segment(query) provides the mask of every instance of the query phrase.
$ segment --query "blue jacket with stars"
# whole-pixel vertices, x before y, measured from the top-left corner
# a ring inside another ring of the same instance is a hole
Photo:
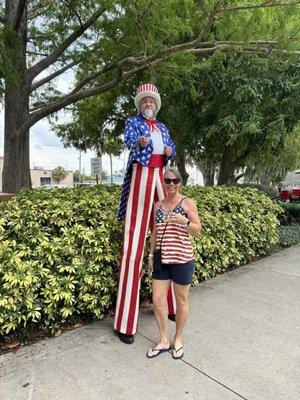
[[[130,150],[125,174],[121,192],[121,197],[117,219],[122,220],[125,216],[131,180],[133,162],[138,162],[144,166],[147,166],[153,152],[153,145],[149,128],[143,116],[140,114],[136,116],[128,118],[125,125],[124,138],[126,147]],[[156,120],[162,135],[163,142],[165,147],[172,147],[172,153],[171,157],[165,156],[165,166],[169,159],[175,157],[176,153],[175,146],[170,136],[168,128],[162,123]],[[139,144],[139,137],[144,136],[149,138],[149,144],[143,149]]]

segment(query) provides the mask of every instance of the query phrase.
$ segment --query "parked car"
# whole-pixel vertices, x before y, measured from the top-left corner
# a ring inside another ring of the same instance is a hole
[[[285,202],[288,201],[300,201],[300,184],[298,183],[284,183],[281,188],[279,194],[280,200]]]
[[[76,182],[75,181],[74,186],[78,187],[76,186],[85,187],[92,187],[96,185],[96,182],[92,181],[94,182],[84,181],[86,182]]]
[[[300,184],[294,184],[291,192],[291,200],[294,201],[300,201]]]
[[[67,184],[45,184],[41,186],[42,188],[47,189],[57,188],[62,189],[70,188],[71,186]]]
[[[282,184],[279,194],[279,196],[280,200],[285,202],[286,201],[291,201],[291,196],[292,184],[288,183],[290,184]]]

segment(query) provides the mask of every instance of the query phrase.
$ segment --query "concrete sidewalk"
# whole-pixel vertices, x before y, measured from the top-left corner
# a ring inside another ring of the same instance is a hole
[[[59,337],[46,340],[5,355],[0,356],[0,400],[77,400],[122,399],[139,400],[158,399],[237,400],[295,400],[300,398],[299,375],[299,352],[300,246],[298,245],[208,281],[191,290],[190,301],[190,315],[185,334],[185,356],[183,360],[173,360],[170,354],[166,353],[155,359],[150,360],[145,357],[146,350],[159,339],[153,313],[149,310],[141,310],[140,331],[133,345],[124,345],[113,333],[113,319],[109,318],[66,333]],[[174,333],[174,323],[170,322],[171,333]]]

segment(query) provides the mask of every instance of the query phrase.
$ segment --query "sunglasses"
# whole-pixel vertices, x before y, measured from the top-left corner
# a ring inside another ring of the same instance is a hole
[[[172,181],[174,185],[178,184],[180,181],[180,179],[178,178],[170,179],[172,178],[164,178],[165,185],[166,184],[170,184]]]

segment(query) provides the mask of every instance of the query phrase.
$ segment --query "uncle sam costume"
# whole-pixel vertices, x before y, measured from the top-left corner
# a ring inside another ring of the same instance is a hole
[[[123,247],[121,257],[119,283],[114,327],[117,332],[127,335],[136,334],[139,308],[139,294],[145,243],[151,217],[154,202],[164,198],[164,191],[162,183],[165,166],[170,158],[174,158],[176,153],[175,146],[172,141],[167,127],[159,121],[146,119],[142,114],[129,118],[126,122],[124,134],[125,145],[130,151],[125,175],[121,193],[121,198],[118,215],[118,219],[125,219]],[[137,108],[140,100],[145,97],[159,98],[158,109],[160,108],[160,98],[156,87],[151,84],[140,85],[135,101]],[[175,301],[173,291],[171,287],[168,294],[168,314],[175,314]],[[143,149],[139,143],[139,139],[142,135],[149,138],[149,142]],[[171,157],[167,157],[164,153],[164,147],[169,147],[173,150]],[[157,143],[157,139],[161,144],[160,149]]]

